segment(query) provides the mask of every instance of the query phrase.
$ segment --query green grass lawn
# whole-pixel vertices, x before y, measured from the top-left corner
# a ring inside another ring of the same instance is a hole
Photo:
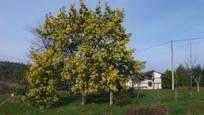
[[[3,95],[0,96],[0,114],[11,115],[82,115],[124,115],[127,111],[132,110],[139,108],[153,106],[157,106],[167,108],[170,114],[171,115],[204,115],[204,88],[203,90],[202,88],[200,93],[194,92],[192,97],[190,97],[189,92],[187,89],[182,89],[178,90],[178,98],[176,103],[174,100],[174,93],[170,90],[147,90],[141,91],[140,98],[138,99],[137,100],[136,96],[132,90],[132,92],[128,92],[130,96],[130,103],[127,105],[122,107],[114,105],[110,108],[108,104],[109,100],[109,99],[108,95],[89,97],[87,100],[87,104],[83,106],[81,105],[81,101],[79,96],[66,96],[61,93],[63,96],[55,107],[51,109],[49,109],[44,112],[43,113],[34,108],[30,105],[22,102],[15,98],[11,98],[7,96]]]

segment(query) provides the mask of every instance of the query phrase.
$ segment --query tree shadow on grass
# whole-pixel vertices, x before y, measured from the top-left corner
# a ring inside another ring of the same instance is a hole
[[[58,102],[57,102],[53,105],[53,109],[54,108],[62,106],[71,104],[77,101],[80,101],[80,96],[76,95],[66,95],[68,96],[63,96],[59,98]]]
[[[109,103],[109,93],[104,93],[106,94],[96,95],[91,95],[87,96],[86,101],[88,103],[95,103],[100,104]],[[145,93],[141,92],[139,93],[141,94],[137,95],[137,92],[133,91],[126,91],[124,92],[120,92],[114,93],[114,99],[115,99],[120,95],[125,95],[131,100],[137,99],[137,100],[140,99],[141,99],[147,96]],[[138,95],[138,99],[137,98]]]
[[[81,95],[64,95],[60,97],[58,101],[59,102],[57,102],[50,107],[52,108],[57,108],[61,106],[70,105],[81,105]],[[108,94],[105,94],[101,95],[90,95],[86,97],[86,104],[96,103],[99,104],[108,103],[109,101],[109,96]]]
[[[87,97],[87,103],[93,103],[102,104],[110,102],[109,101],[109,95],[107,94],[104,94],[100,95],[91,95]]]
[[[53,105],[52,108],[61,107],[59,106],[69,105],[75,103],[77,103],[73,105],[81,105],[81,95],[64,95],[60,97],[58,102]],[[104,94],[96,95],[90,95],[86,97],[86,104],[90,104],[94,103],[101,104],[109,103],[109,93],[102,93]],[[122,92],[114,93],[114,98],[116,98],[118,94],[119,95],[124,94],[128,96],[130,100],[131,99],[136,99],[137,97],[137,96],[136,92],[132,91],[127,91],[129,92]],[[145,97],[146,95],[144,93],[140,93],[139,98],[140,99]]]
[[[97,95],[93,95],[87,96],[86,100],[88,104],[89,103],[95,103],[100,104],[109,103],[109,93],[103,93],[105,94]],[[113,98],[116,99],[116,98],[118,99],[117,97],[121,95],[126,95],[130,100],[135,99],[137,98],[138,95],[138,100],[139,99],[146,97],[146,94],[145,94],[141,92],[139,93],[141,94],[137,95],[137,93],[134,91],[122,91],[120,92],[114,93]]]

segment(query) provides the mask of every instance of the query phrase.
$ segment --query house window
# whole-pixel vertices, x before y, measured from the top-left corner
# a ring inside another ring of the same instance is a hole
[[[148,79],[151,80],[152,80],[153,76],[152,78],[152,75],[148,75]]]
[[[148,86],[151,87],[152,87],[152,82],[148,82]]]

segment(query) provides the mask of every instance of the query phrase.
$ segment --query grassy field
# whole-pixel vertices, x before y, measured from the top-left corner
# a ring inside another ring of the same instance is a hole
[[[26,103],[24,103],[18,100],[18,98],[10,98],[9,96],[3,95],[0,96],[0,114],[5,115],[123,115],[128,111],[143,107],[156,106],[162,107],[168,109],[170,115],[204,115],[204,88],[203,90],[202,88],[200,93],[194,92],[192,97],[190,97],[189,92],[187,89],[179,89],[178,92],[178,98],[177,102],[174,102],[174,93],[170,90],[148,90],[142,91],[139,99],[136,98],[136,96],[133,91],[128,93],[131,93],[130,99],[130,103],[128,105],[124,106],[119,106],[115,105],[110,108],[108,105],[109,100],[108,95],[99,96],[93,97],[89,97],[87,100],[87,104],[83,106],[81,105],[81,101],[79,96],[63,96],[57,106],[44,112],[43,113],[34,108]]]

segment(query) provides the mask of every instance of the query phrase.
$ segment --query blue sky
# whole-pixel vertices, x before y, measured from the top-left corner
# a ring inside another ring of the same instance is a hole
[[[129,33],[130,31],[133,35],[127,47],[136,48],[139,52],[139,50],[174,39],[184,39],[189,38],[204,37],[204,0],[106,0],[110,4],[113,8],[117,8],[124,9],[126,13],[124,23],[123,23]],[[0,60],[6,60],[18,62],[28,63],[30,59],[26,56],[31,45],[31,41],[36,38],[30,31],[31,28],[36,27],[42,24],[46,13],[51,12],[55,15],[61,7],[65,5],[68,9],[71,3],[75,3],[77,7],[80,0],[1,0],[0,3]],[[146,51],[135,53],[134,56],[136,58],[147,62],[146,66],[146,70],[153,69],[159,71],[163,71],[170,67],[170,48],[169,44]],[[188,53],[188,42],[175,43],[175,62],[176,66],[180,63],[185,63],[186,58],[185,57]],[[204,40],[193,41],[193,51],[198,59],[198,63],[204,64]],[[85,2],[92,10],[98,2],[98,0],[85,0]],[[102,4],[105,0],[102,0]]]

